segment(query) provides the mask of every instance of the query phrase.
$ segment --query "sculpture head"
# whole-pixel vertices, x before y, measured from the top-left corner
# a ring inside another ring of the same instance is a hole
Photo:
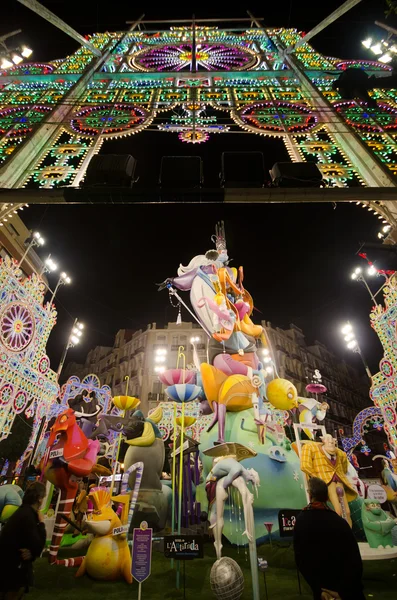
[[[48,446],[52,446],[55,441],[57,435],[63,432],[65,432],[69,429],[77,426],[76,418],[74,410],[70,408],[64,412],[59,415],[55,421],[54,425],[51,427],[51,431],[50,436],[48,442]]]
[[[94,488],[88,496],[89,500],[93,503],[94,509],[87,519],[85,525],[89,532],[97,536],[102,536],[110,534],[114,528],[122,526],[120,519],[112,507],[110,492],[103,488]]]
[[[323,447],[325,451],[329,454],[334,455],[336,454],[337,446],[337,442],[333,437],[331,434],[325,434],[325,435],[321,437]]]
[[[381,515],[383,511],[382,511],[380,502],[378,500],[374,499],[369,499],[369,498],[364,500],[366,511],[372,513],[372,514],[377,516]]]

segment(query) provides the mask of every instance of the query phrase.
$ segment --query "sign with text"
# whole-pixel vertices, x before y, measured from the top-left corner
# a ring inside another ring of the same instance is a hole
[[[296,522],[297,518],[301,511],[300,509],[283,509],[285,510],[280,510],[278,514],[279,530],[280,537],[292,537]]]
[[[127,525],[123,525],[113,529],[112,535],[118,535],[128,533],[129,530],[129,526]]]
[[[178,560],[191,560],[197,558],[203,558],[203,537],[198,535],[180,535],[169,535],[164,537],[164,554],[166,558],[172,558]]]
[[[150,576],[151,570],[152,540],[152,529],[148,528],[134,528],[133,533],[132,562],[132,570],[131,570],[133,578],[141,584],[144,581]]]
[[[62,457],[64,454],[64,449],[62,448],[59,449],[51,450],[49,454],[49,458],[52,459]]]
[[[387,499],[387,494],[383,487],[379,485],[373,484],[368,487],[367,493],[367,497],[370,499],[376,500],[380,502],[380,504],[386,503]]]

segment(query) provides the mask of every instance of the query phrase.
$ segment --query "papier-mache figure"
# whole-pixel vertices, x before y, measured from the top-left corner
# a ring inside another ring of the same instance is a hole
[[[381,508],[380,502],[378,500],[369,498],[364,500],[362,508],[362,522],[369,546],[372,548],[385,547],[389,546],[393,547],[392,535],[391,531],[397,524],[397,520],[390,517]]]
[[[329,406],[326,402],[320,402],[312,398],[308,398],[298,397],[299,420],[302,425],[309,424],[311,425],[315,419],[318,421],[322,421],[325,419],[327,410],[328,410]],[[310,439],[314,439],[313,433],[308,427],[303,430]]]
[[[323,480],[327,484],[329,492],[329,498],[336,512],[341,516],[352,526],[348,502],[352,501],[357,498],[357,493],[347,475],[349,465],[346,453],[339,449],[336,444],[336,440],[329,433],[321,437],[322,443],[312,442],[308,442],[303,444],[301,452],[301,470],[310,477],[317,477]]]
[[[260,483],[258,473],[252,469],[247,469],[241,465],[239,461],[256,456],[256,452],[241,444],[228,442],[205,450],[203,454],[214,457],[213,466],[206,479],[206,487],[209,510],[210,527],[214,532],[214,544],[218,559],[221,558],[222,545],[221,541],[224,522],[223,518],[225,501],[228,497],[228,489],[231,485],[238,490],[241,496],[244,514],[245,528],[243,535],[247,536],[248,541],[252,541],[254,537],[253,502],[253,495],[249,490],[246,484],[251,483],[257,488]]]

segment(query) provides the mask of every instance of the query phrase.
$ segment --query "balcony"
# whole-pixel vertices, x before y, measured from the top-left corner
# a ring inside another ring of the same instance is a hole
[[[134,352],[133,355],[136,355],[137,354],[145,351],[145,347],[143,346],[138,347]]]
[[[127,356],[123,356],[120,360],[120,364],[124,363],[124,362],[128,361],[129,357]]]

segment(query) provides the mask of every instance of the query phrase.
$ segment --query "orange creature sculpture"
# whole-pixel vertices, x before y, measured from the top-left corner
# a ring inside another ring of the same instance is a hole
[[[47,480],[60,489],[61,495],[49,552],[49,564],[59,564],[67,566],[77,566],[81,564],[83,557],[79,557],[61,560],[57,558],[58,552],[63,534],[68,524],[62,517],[69,517],[72,510],[80,479],[90,474],[93,469],[100,446],[98,441],[88,440],[76,422],[76,418],[73,410],[69,408],[63,413],[58,416],[51,430],[44,459],[44,474]]]

